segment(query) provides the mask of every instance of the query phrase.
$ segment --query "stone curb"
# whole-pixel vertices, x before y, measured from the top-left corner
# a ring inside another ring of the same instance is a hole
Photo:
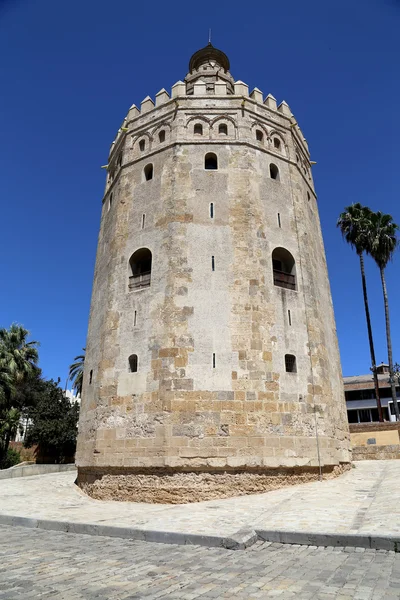
[[[151,531],[134,528],[105,525],[101,525],[94,523],[83,523],[22,517],[12,515],[0,514],[0,524],[4,525],[15,526],[97,536],[116,537],[126,539],[168,544],[187,545],[197,545],[209,547],[222,547],[232,550],[243,550],[251,546],[259,540],[285,544],[294,544],[315,546],[358,547],[362,548],[400,552],[400,535],[379,536],[372,534],[311,533],[306,532],[267,530],[255,530],[246,527],[239,530],[229,537],[162,531]]]
[[[250,536],[241,531],[239,535],[235,533],[229,538],[218,536],[162,531],[152,531],[126,527],[122,527],[106,525],[101,525],[94,523],[84,523],[31,518],[0,514],[0,524],[12,526],[17,526],[30,528],[34,528],[71,533],[99,536],[115,537],[127,539],[169,544],[188,545],[197,545],[209,547],[228,547],[232,549],[243,549],[253,543],[257,540],[257,536],[253,530],[253,542]]]
[[[356,547],[380,550],[378,549],[400,552],[400,534],[397,536],[393,535],[381,536],[375,534],[329,533],[313,533],[292,531],[256,530],[259,539],[266,541],[287,544],[294,544],[327,547],[325,546],[342,547]]]

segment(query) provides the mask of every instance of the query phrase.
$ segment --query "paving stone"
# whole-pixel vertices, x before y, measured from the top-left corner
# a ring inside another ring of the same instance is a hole
[[[31,600],[35,598],[54,600],[163,600],[213,600],[222,598],[290,600],[294,598],[301,600],[393,600],[399,598],[400,554],[385,551],[349,552],[343,550],[261,543],[239,552],[224,549],[192,546],[178,546],[116,538],[111,538],[6,526],[0,526],[0,600]]]

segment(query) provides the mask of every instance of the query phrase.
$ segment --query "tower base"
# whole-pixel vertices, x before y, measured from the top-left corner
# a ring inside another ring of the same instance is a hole
[[[77,485],[93,499],[168,504],[177,504],[197,502],[265,492],[283,487],[319,480],[319,467],[305,467],[244,470],[182,471],[163,469],[147,469],[78,467]],[[337,465],[327,465],[322,468],[323,479],[335,478],[351,468],[351,463],[341,463]]]

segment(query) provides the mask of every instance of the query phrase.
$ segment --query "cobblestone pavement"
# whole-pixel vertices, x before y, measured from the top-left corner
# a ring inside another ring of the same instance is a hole
[[[193,546],[177,546],[12,527],[0,526],[0,598],[6,600],[28,600],[39,598],[63,600],[114,600],[166,598],[172,600],[230,598],[250,599],[261,598],[331,600],[393,600],[400,598],[400,554],[381,550],[376,551],[357,548],[318,548],[314,546],[295,546],[259,542],[247,550],[237,552],[224,549]]]
[[[392,500],[400,497],[400,460],[383,461],[361,461],[355,464],[355,468],[336,479],[288,487],[260,494],[182,505],[163,505],[126,502],[103,502],[89,498],[74,485],[75,472],[71,472],[2,480],[0,484],[0,514],[77,523],[84,523],[135,528],[148,532],[155,531],[228,537],[243,527],[249,527],[258,531],[267,530],[279,530],[314,533],[332,533],[399,536],[400,532],[400,502]]]

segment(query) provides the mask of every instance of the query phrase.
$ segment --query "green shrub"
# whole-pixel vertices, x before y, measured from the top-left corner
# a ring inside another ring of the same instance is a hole
[[[6,469],[11,467],[20,463],[21,461],[20,453],[15,450],[11,448],[8,448],[7,454],[5,458],[0,466],[1,469]]]

